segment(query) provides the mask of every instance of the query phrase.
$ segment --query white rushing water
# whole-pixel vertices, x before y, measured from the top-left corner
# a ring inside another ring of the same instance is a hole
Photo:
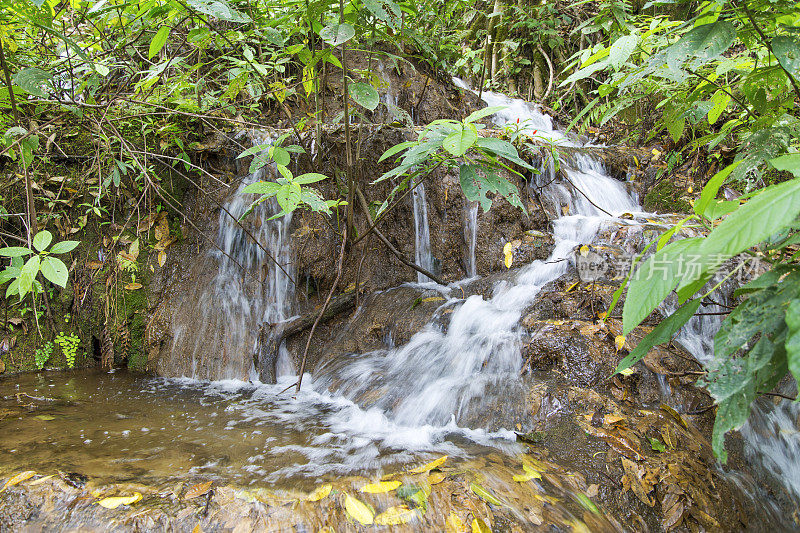
[[[433,272],[433,259],[430,242],[430,231],[427,210],[427,204],[424,184],[420,183],[412,191],[413,212],[415,233],[415,263],[429,272]],[[423,274],[418,272],[417,279],[419,283],[431,281],[428,277]]]
[[[464,230],[465,240],[468,245],[468,255],[466,259],[465,266],[466,276],[470,278],[477,276],[477,261],[476,257],[478,222],[478,203],[473,201],[472,205],[467,206],[465,210],[465,217]]]
[[[272,167],[266,166],[244,179],[220,210],[218,224],[217,247],[211,248],[205,260],[209,268],[217,268],[217,272],[209,284],[197,287],[198,294],[189,295],[176,310],[173,323],[177,325],[172,348],[173,374],[202,379],[246,379],[251,375],[258,330],[261,324],[281,322],[290,316],[294,294],[294,270],[289,243],[289,228],[292,214],[269,220],[279,209],[274,199],[260,204],[241,223],[237,222],[248,210],[255,197],[241,192],[248,184],[264,179],[271,179]],[[283,348],[279,364],[289,359]]]

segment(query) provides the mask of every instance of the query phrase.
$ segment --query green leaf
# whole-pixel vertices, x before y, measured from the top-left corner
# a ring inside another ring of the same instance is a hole
[[[279,165],[288,166],[290,162],[290,155],[288,151],[281,147],[277,146],[272,146],[269,151],[270,157]]]
[[[694,205],[694,211],[699,216],[704,216],[706,210],[711,203],[716,197],[720,188],[730,174],[741,163],[741,159],[727,166],[723,169],[715,174],[707,183],[703,189],[699,200]]]
[[[273,145],[269,144],[260,144],[247,149],[238,155],[237,159],[257,154],[266,151]]]
[[[474,145],[485,151],[491,152],[499,156],[518,158],[519,156],[517,149],[509,142],[500,139],[489,137],[479,137]]]
[[[165,45],[172,27],[165,25],[164,24],[157,32],[153,38],[150,43],[148,54],[148,59],[151,59],[159,53]]]
[[[301,202],[302,194],[301,188],[299,184],[293,182],[281,187],[276,194],[276,199],[279,205],[283,209],[283,214],[287,214],[293,212]]]
[[[634,34],[620,37],[611,46],[609,54],[609,62],[613,68],[617,69],[626,63],[635,49],[638,42],[638,36]]]
[[[669,342],[674,334],[696,313],[702,300],[699,298],[688,303],[660,322],[651,332],[647,334],[627,356],[620,361],[616,368],[615,373],[619,373],[631,367],[642,359],[653,346]]]
[[[493,505],[500,506],[504,506],[504,503],[495,496],[478,484],[474,482],[470,484],[471,491],[485,501]]]
[[[794,377],[799,387],[800,387],[800,300],[794,299],[790,304],[787,310],[785,319],[788,330],[785,345],[788,369]],[[798,394],[800,394],[800,388],[798,389]]]
[[[71,251],[77,247],[81,243],[78,241],[62,241],[53,245],[50,251],[51,254],[62,254],[67,253]]]
[[[275,195],[281,189],[281,185],[277,183],[269,181],[260,181],[248,185],[241,191],[244,193],[261,194],[270,197]]]
[[[247,23],[251,22],[250,17],[232,8],[223,0],[186,0],[186,4],[191,8],[199,12],[225,21],[239,23]]]
[[[356,103],[369,110],[374,111],[380,102],[377,90],[368,83],[359,82],[350,84],[348,88],[350,95]]]
[[[327,179],[327,176],[317,173],[307,173],[296,177],[293,180],[293,182],[301,185],[305,185],[321,181]]]
[[[770,165],[774,167],[776,170],[789,172],[793,174],[797,177],[800,177],[800,153],[793,153],[769,160]]]
[[[0,248],[0,256],[7,257],[19,257],[33,253],[29,248],[25,247],[7,247],[3,248]]]
[[[474,145],[478,138],[476,128],[471,124],[461,126],[460,131],[457,131],[447,136],[442,143],[443,148],[456,157],[461,157]]]
[[[704,59],[713,59],[729,48],[736,38],[736,28],[728,21],[718,21],[713,23],[699,26],[689,31],[677,42],[664,51],[669,59],[678,59],[681,63],[692,56]]]
[[[283,34],[278,30],[271,27],[267,27],[263,29],[264,35],[267,41],[277,46],[282,46],[286,43]]]
[[[724,220],[703,240],[700,250],[703,255],[721,255],[725,257],[731,257],[760,243],[792,223],[800,212],[800,177],[786,182],[765,188]]]
[[[781,66],[787,71],[796,79],[800,78],[800,39],[794,36],[782,35],[773,38],[771,42],[771,47],[773,52]]]
[[[0,285],[1,285],[11,280],[18,278],[21,272],[19,268],[11,266],[3,270],[0,274]]]
[[[665,299],[678,283],[682,267],[687,258],[698,250],[703,239],[698,237],[680,240],[667,245],[646,260],[631,278],[623,310],[623,334],[626,335],[636,327]]]
[[[729,94],[721,90],[717,90],[711,98],[712,107],[708,112],[708,122],[711,126],[714,124],[727,107],[731,99]]]
[[[19,278],[19,294],[21,299],[30,291],[35,278],[39,271],[40,263],[40,256],[35,255],[28,259],[28,260],[22,268]]]
[[[387,23],[390,27],[395,28],[398,26],[402,15],[400,6],[392,0],[363,0],[363,4],[377,19]]]
[[[334,47],[342,44],[352,39],[355,35],[355,29],[352,25],[345,23],[335,23],[325,26],[319,33],[320,37],[328,44]]]
[[[479,120],[483,118],[494,114],[506,108],[508,106],[491,106],[476,111],[470,114],[464,121],[465,124],[471,123]]]
[[[35,235],[33,239],[33,244],[34,248],[40,252],[44,251],[49,245],[52,241],[52,234],[46,230],[42,230]]]
[[[52,73],[33,67],[28,67],[18,71],[14,78],[14,83],[30,94],[45,99],[48,95],[48,91],[52,90]]]
[[[378,162],[381,162],[390,157],[396,154],[413,146],[417,145],[417,141],[406,141],[393,146],[386,150],[383,154],[379,159]]]
[[[750,352],[741,357],[720,357],[716,355],[709,368],[707,389],[718,404],[717,413],[712,434],[712,445],[715,455],[724,463],[727,459],[727,454],[724,448],[724,435],[730,430],[740,428],[748,419],[750,412],[750,406],[760,392],[771,390],[785,375],[787,370],[786,350],[784,346],[785,328],[782,326],[780,331],[775,331],[772,339],[767,334],[763,334]]]
[[[783,327],[786,310],[790,303],[800,296],[800,274],[792,273],[779,282],[766,288],[751,294],[749,298],[737,306],[723,322],[715,337],[715,357],[722,358],[732,355],[749,343],[753,337],[760,333],[774,333]]]
[[[42,260],[40,269],[44,277],[54,284],[63,287],[65,287],[68,280],[68,269],[64,262],[57,258],[51,256],[47,256]]]

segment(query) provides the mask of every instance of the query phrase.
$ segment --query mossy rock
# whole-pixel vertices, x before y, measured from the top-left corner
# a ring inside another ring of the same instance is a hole
[[[644,199],[643,206],[646,211],[662,213],[683,213],[690,212],[692,208],[690,204],[681,197],[683,191],[667,178],[658,183],[647,194]]]

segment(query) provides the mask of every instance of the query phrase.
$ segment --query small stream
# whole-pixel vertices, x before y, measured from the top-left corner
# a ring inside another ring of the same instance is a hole
[[[451,286],[438,288],[450,315],[446,328],[434,320],[400,347],[331,358],[305,379],[298,395],[283,392],[297,380],[285,363],[275,385],[259,383],[256,370],[240,354],[254,351],[258,324],[283,321],[292,313],[294,271],[289,250],[288,217],[267,221],[277,208],[267,201],[256,209],[253,228],[266,250],[259,248],[233,220],[246,212],[248,199],[237,193],[231,196],[219,218],[218,244],[223,251],[204,256],[202,268],[218,268],[211,284],[197,288],[176,311],[176,322],[184,325],[173,346],[172,379],[143,377],[122,371],[107,374],[93,371],[30,374],[0,381],[0,456],[10,458],[15,468],[74,471],[109,482],[131,481],[158,484],[179,480],[209,479],[243,486],[263,484],[310,491],[320,480],[349,475],[376,476],[445,454],[458,463],[485,457],[517,458],[523,451],[513,430],[524,407],[524,398],[535,377],[521,377],[522,314],[546,284],[568,273],[576,246],[591,243],[607,224],[636,224],[617,217],[642,210],[623,184],[607,175],[600,161],[581,155],[566,170],[568,184],[540,176],[544,200],[563,215],[552,222],[555,247],[549,259],[522,266],[513,279],[497,284],[490,299],[475,295],[460,299]],[[783,407],[765,411],[745,434],[752,448],[750,455],[797,491],[797,451],[796,410]],[[525,128],[556,143],[573,145],[577,142],[554,128],[551,119],[526,102],[487,92],[483,96],[488,104],[509,106],[495,118],[499,124],[520,119]],[[420,186],[413,195],[417,263],[433,271],[424,187]],[[470,256],[467,260],[468,276],[476,275],[475,254],[478,208],[472,205],[465,214]],[[755,448],[756,435],[768,434],[773,427],[788,433],[770,447]],[[553,503],[567,518],[583,512],[573,504]],[[681,339],[690,349],[710,332],[702,330]],[[524,525],[523,501],[510,507]],[[575,455],[591,455],[596,450],[576,447]],[[486,467],[487,484],[492,486],[491,467]],[[261,179],[265,170],[242,183]],[[281,269],[266,256],[276,257]],[[245,277],[235,262],[245,267]]]

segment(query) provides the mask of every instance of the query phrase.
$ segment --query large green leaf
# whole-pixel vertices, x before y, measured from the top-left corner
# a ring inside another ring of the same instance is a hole
[[[491,106],[472,112],[464,121],[464,123],[471,123],[479,120],[486,117],[494,114],[506,108],[508,106]]]
[[[364,5],[370,13],[378,19],[386,23],[391,27],[394,28],[398,27],[401,20],[401,15],[402,15],[400,6],[392,0],[363,0]]]
[[[800,39],[794,36],[782,35],[773,38],[771,42],[771,47],[774,54],[781,65],[785,69],[796,79],[800,78]]]
[[[750,352],[740,357],[720,357],[716,355],[709,368],[707,389],[718,404],[718,408],[712,435],[712,445],[715,454],[721,461],[726,462],[727,454],[724,448],[724,436],[728,431],[739,428],[746,422],[750,412],[750,406],[760,392],[770,391],[787,372],[786,352],[784,346],[785,330],[782,325],[780,331],[774,331],[772,337],[764,333]]]
[[[50,254],[62,254],[67,253],[71,251],[77,247],[81,243],[78,241],[60,241],[52,246],[50,250]]]
[[[469,164],[461,164],[459,173],[460,185],[465,196],[470,202],[475,201],[479,202],[485,213],[492,207],[492,200],[487,197],[487,193],[492,192],[504,197],[513,205],[524,211],[524,207],[520,199],[517,187],[505,178],[496,173],[482,169],[482,173],[478,171],[480,167]]]
[[[643,321],[669,294],[677,286],[686,262],[694,258],[703,239],[698,237],[680,240],[667,245],[646,260],[631,278],[623,310],[623,331],[625,336]]]
[[[680,40],[666,50],[668,58],[682,62],[693,56],[703,59],[714,59],[729,48],[736,38],[736,28],[728,21],[718,21],[712,23],[699,26],[686,33]]]
[[[626,63],[638,44],[638,37],[635,33],[618,38],[612,45],[609,54],[609,60],[610,64],[613,68],[617,69]]]
[[[715,337],[715,357],[721,358],[729,356],[746,346],[757,334],[766,333],[772,333],[782,328],[787,307],[794,300],[800,297],[800,274],[792,273],[778,283],[754,293],[746,300],[735,308],[723,322]]]
[[[782,171],[787,171],[793,173],[796,177],[800,177],[800,153],[794,153],[774,158],[769,161],[770,165],[776,169]]]
[[[710,125],[713,125],[718,119],[727,107],[731,100],[730,95],[720,89],[715,92],[711,99],[712,107],[708,112],[707,118]]]
[[[52,241],[53,236],[49,231],[45,230],[41,230],[34,236],[33,241],[33,245],[36,250],[40,252],[44,251],[48,247]]]
[[[799,388],[800,386],[800,299],[795,299],[790,304],[787,310],[785,319],[788,330],[785,345],[788,369],[794,377]],[[800,387],[797,392],[800,394]]]
[[[720,255],[724,257],[731,257],[760,243],[792,223],[800,212],[800,177],[786,182],[765,188],[758,194],[720,223],[703,241],[700,252],[705,255]]]
[[[459,130],[452,133],[446,137],[442,143],[443,148],[456,157],[461,157],[474,145],[478,138],[475,126],[471,124],[460,125]]]
[[[348,41],[355,36],[355,29],[352,25],[345,23],[336,23],[325,26],[319,33],[320,37],[328,44],[335,47]]]
[[[22,268],[19,278],[19,292],[20,300],[30,291],[35,278],[39,271],[40,263],[40,256],[35,255],[28,259],[28,260]]]
[[[5,257],[19,257],[33,253],[29,248],[25,247],[5,247],[0,249],[0,256]]]
[[[153,38],[150,43],[148,54],[148,59],[151,59],[160,52],[165,45],[172,27],[164,24],[157,32]]]
[[[200,13],[208,15],[224,21],[239,23],[246,23],[251,22],[250,17],[230,7],[227,2],[220,0],[186,0],[186,5]]]
[[[722,170],[716,173],[707,183],[702,190],[700,198],[694,205],[694,210],[697,215],[704,216],[706,210],[716,197],[720,188],[730,174],[741,162],[741,160],[727,166]]]
[[[377,90],[368,83],[359,82],[350,84],[348,88],[350,95],[356,103],[369,110],[374,111],[380,102],[379,96]]]
[[[260,181],[247,185],[242,191],[243,193],[262,194],[262,195],[273,196],[281,189],[281,185],[277,183],[269,181]]]
[[[28,67],[18,71],[14,78],[14,83],[27,92],[35,96],[46,98],[48,97],[48,92],[52,90],[52,73],[33,67]]]
[[[68,269],[64,262],[57,258],[50,256],[43,258],[40,269],[44,277],[54,284],[63,287],[65,287],[68,280]]]
[[[641,360],[653,346],[669,342],[674,334],[696,313],[702,300],[698,297],[677,310],[658,324],[651,332],[646,335],[628,355],[620,361],[615,371],[617,373],[629,368]]]

